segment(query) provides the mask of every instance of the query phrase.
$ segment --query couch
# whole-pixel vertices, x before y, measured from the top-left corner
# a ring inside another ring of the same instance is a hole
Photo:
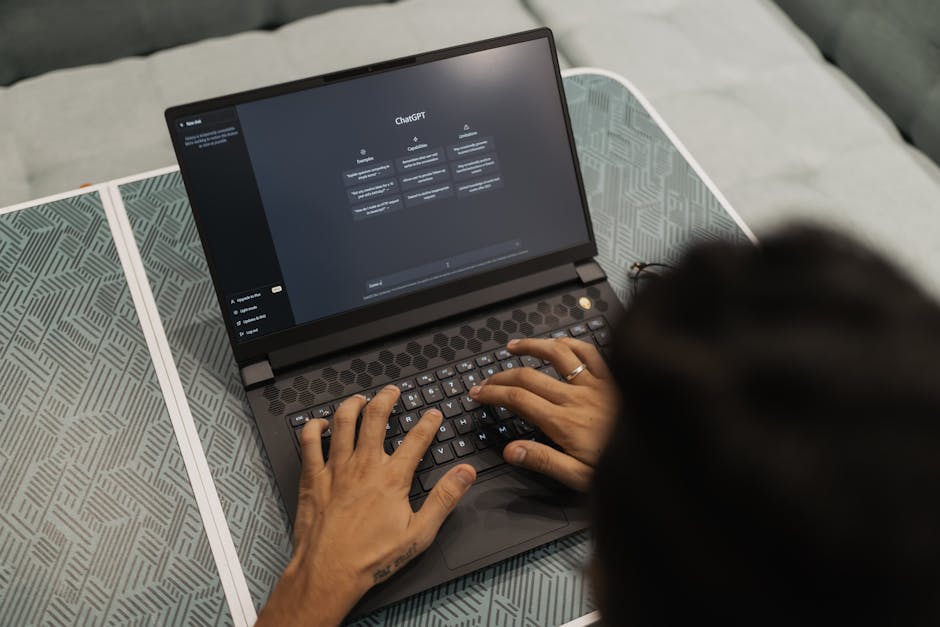
[[[267,0],[233,3],[220,0],[97,0],[80,4],[33,0],[0,5],[0,179],[0,206],[175,163],[161,114],[166,106],[541,25],[554,29],[563,67],[594,66],[612,70],[631,80],[650,100],[758,235],[794,219],[808,218],[845,230],[886,252],[939,294],[940,290],[940,168],[923,151],[938,158],[939,90],[930,86],[937,76],[936,12],[927,0],[778,0],[605,0],[402,0],[394,2]],[[923,8],[927,18],[915,21],[902,7]],[[891,51],[885,61],[870,49],[878,45]],[[910,47],[904,51],[894,50],[909,32]],[[880,35],[865,40],[877,22]]]

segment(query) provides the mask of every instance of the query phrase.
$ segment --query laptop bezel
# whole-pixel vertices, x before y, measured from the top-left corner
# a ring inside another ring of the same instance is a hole
[[[241,366],[265,359],[270,353],[293,345],[361,326],[371,321],[393,316],[402,321],[398,330],[403,331],[425,323],[423,319],[409,322],[408,312],[490,286],[505,283],[554,268],[593,258],[598,253],[561,75],[553,34],[547,27],[399,58],[387,61],[167,108],[165,115],[183,181],[191,199],[193,183],[183,161],[179,135],[173,132],[175,122],[182,118],[258,100],[329,85],[481,51],[545,38],[549,46],[569,147],[588,237],[588,241],[560,251],[370,305],[271,333],[252,340],[239,342],[233,325],[225,314],[224,296],[220,291],[216,267],[199,214],[200,208],[192,205],[193,217],[198,230],[222,316],[237,363]]]

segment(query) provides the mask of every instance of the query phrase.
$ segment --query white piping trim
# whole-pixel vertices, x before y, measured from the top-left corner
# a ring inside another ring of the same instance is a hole
[[[151,178],[174,172],[179,171],[179,165],[172,165],[123,177],[111,180],[104,184],[115,187],[144,179]]]
[[[600,611],[595,611],[564,624],[559,627],[586,627],[593,625],[601,620]]]
[[[99,192],[103,202],[108,192],[103,191],[108,187],[125,184],[178,171],[179,165],[172,165],[115,179],[102,183],[91,185],[44,197],[29,200],[4,207],[0,207],[0,215],[42,204],[45,204],[80,195]]]
[[[730,203],[659,113],[655,109],[651,103],[629,80],[614,72],[604,69],[589,67],[580,67],[564,70],[561,74],[565,77],[587,74],[601,75],[616,81],[626,88],[642,105],[688,163],[725,210],[738,226],[753,243],[757,245],[758,241],[754,234]]]
[[[103,185],[98,184],[72,190],[41,198],[27,201],[0,208],[0,215],[10,213],[42,204],[45,204],[77,196],[98,192],[104,203]]]
[[[166,335],[121,196],[117,185],[105,185],[102,190],[102,200],[114,240],[160,385],[178,444],[233,621],[239,627],[253,624],[257,617],[248,587],[207,461]]]

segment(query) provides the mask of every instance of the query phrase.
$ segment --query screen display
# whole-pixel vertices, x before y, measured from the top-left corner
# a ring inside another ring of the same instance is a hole
[[[171,121],[180,161],[187,175],[189,192],[236,340],[245,341],[576,246],[590,241],[549,45],[544,38],[466,54],[248,102]]]

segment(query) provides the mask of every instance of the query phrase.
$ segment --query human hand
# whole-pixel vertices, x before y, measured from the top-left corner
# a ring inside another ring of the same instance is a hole
[[[495,374],[470,391],[470,396],[482,404],[507,407],[537,427],[564,449],[564,453],[543,444],[526,440],[510,442],[502,452],[507,462],[545,474],[576,490],[587,491],[593,471],[612,428],[617,409],[617,397],[610,373],[597,349],[591,344],[569,338],[554,339],[527,339],[510,341],[506,349],[517,355],[530,355],[549,362],[563,376],[572,372],[582,363],[587,367],[569,382],[562,382],[531,368],[516,368]]]
[[[408,497],[414,471],[438,431],[443,417],[437,410],[427,411],[391,456],[383,450],[387,419],[401,392],[390,385],[379,392],[369,404],[360,394],[345,400],[334,415],[329,460],[325,462],[320,438],[327,421],[310,421],[301,434],[303,464],[294,534],[294,555],[259,618],[258,625],[297,624],[338,625],[364,593],[375,584],[385,580],[426,549],[434,539],[440,527],[476,478],[475,468],[464,463],[452,469],[439,480],[418,512],[412,512]],[[359,412],[363,415],[357,442],[355,430]]]

